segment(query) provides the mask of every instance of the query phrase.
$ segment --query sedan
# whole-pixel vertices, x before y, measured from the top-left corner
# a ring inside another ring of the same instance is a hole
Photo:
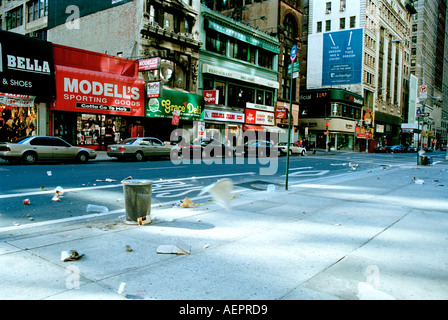
[[[391,146],[388,152],[393,153],[403,153],[407,151],[405,150],[407,150],[405,146],[401,145],[395,145]]]
[[[295,143],[291,143],[290,146],[289,155],[298,154],[302,156],[305,156],[306,152],[307,152],[306,149],[300,146]],[[285,142],[281,142],[283,143],[279,143],[278,145],[283,154],[286,154],[287,152],[287,143]]]
[[[233,157],[235,152],[234,149],[216,140],[203,140],[199,143],[190,143],[190,145],[184,146],[180,146],[182,150],[182,157],[185,158],[187,153],[192,160],[197,156],[202,158],[225,157]]]
[[[280,146],[276,146],[269,141],[263,140],[252,140],[245,143],[242,148],[238,147],[237,150],[237,155],[239,156],[241,155],[247,157],[253,156],[257,157],[272,157],[273,153],[280,157],[283,153]]]
[[[18,161],[22,161],[26,164],[33,164],[37,161],[44,160],[74,160],[81,163],[85,163],[90,159],[94,159],[98,156],[93,149],[78,147],[73,146],[58,137],[46,136],[32,136],[19,139],[13,142],[0,142],[0,158],[7,160],[10,162]]]
[[[170,156],[172,150],[177,147],[170,145],[168,145],[156,138],[152,137],[142,137],[138,138],[129,138],[124,140],[117,144],[113,144],[108,146],[107,155],[110,157],[114,157],[120,160],[129,159],[133,159],[136,161],[142,161],[146,158],[152,156],[156,156],[160,157],[165,156]]]

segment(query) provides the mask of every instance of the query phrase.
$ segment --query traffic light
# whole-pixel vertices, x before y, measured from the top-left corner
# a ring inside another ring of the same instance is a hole
[[[325,123],[326,127],[327,132],[329,129],[329,127],[330,123],[328,122]]]

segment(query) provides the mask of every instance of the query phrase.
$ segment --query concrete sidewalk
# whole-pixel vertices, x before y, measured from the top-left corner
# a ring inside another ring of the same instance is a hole
[[[45,224],[0,231],[0,299],[161,299],[166,300],[189,299],[273,300],[280,299],[448,299],[448,162],[409,168],[387,168],[361,172],[355,171],[346,176],[290,186],[289,191],[277,190],[273,192],[248,190],[236,195],[232,201],[233,209],[228,212],[206,198],[193,200],[199,205],[192,209],[153,206],[152,214],[153,224],[142,226],[125,224],[122,212],[53,224]],[[175,245],[180,239],[191,249],[190,255],[157,254],[158,245]],[[85,254],[80,260],[69,262],[60,261],[61,252],[72,249]]]

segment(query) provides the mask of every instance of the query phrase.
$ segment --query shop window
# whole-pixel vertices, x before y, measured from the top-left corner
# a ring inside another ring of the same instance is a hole
[[[7,101],[5,105],[0,106],[0,141],[12,141],[19,138],[27,136],[32,136],[37,134],[37,109],[35,106],[27,107],[18,107],[10,105],[9,106]]]
[[[244,108],[246,107],[246,102],[253,103],[255,102],[255,89],[251,88],[243,87],[238,87],[237,106],[237,107]]]
[[[109,144],[117,143],[131,136],[130,128],[127,127],[127,122],[125,118],[120,116],[87,114],[78,114],[76,125],[76,144],[81,145],[96,145],[101,147],[103,144],[105,147]],[[56,131],[54,135],[57,135]]]

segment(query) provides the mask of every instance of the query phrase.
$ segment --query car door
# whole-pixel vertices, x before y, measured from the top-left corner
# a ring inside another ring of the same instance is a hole
[[[151,139],[147,138],[141,138],[143,139],[139,139],[138,143],[140,151],[141,149],[145,157],[151,156],[155,155],[155,151],[153,147],[153,143]]]
[[[30,141],[30,143],[31,149],[36,152],[38,160],[39,159],[51,159],[53,156],[53,147],[49,138],[47,137],[37,137]]]
[[[73,159],[76,157],[74,148],[71,148],[71,146],[63,140],[56,137],[49,137],[49,143],[53,148],[53,158],[57,160],[60,160]]]
[[[154,138],[150,140],[152,140],[153,147],[156,153],[156,155],[161,156],[169,156],[170,154],[170,150],[171,150],[170,146],[165,145],[163,142],[158,139]]]

